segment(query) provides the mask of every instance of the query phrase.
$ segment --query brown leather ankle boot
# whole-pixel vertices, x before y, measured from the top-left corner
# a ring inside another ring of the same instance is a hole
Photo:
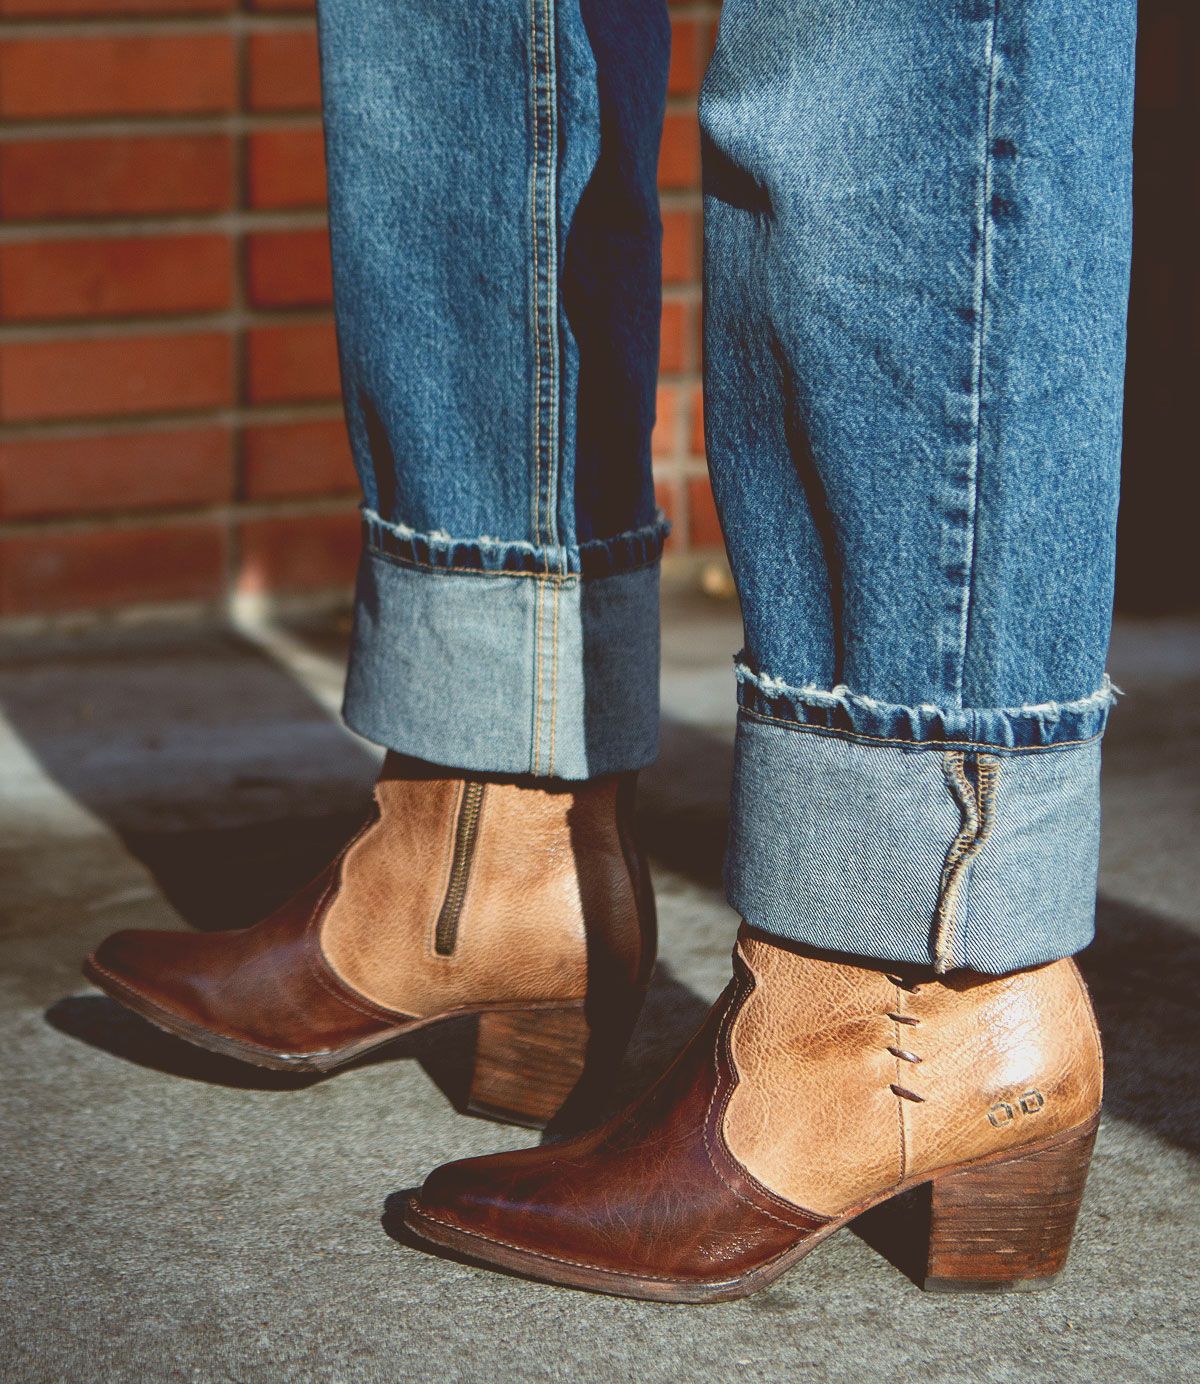
[[[418,1236],[473,1260],[560,1284],[654,1300],[699,1302],[741,1297],[771,1282],[821,1241],[867,1208],[928,1183],[927,1288],[1017,1287],[1055,1275],[1065,1260],[1088,1166],[1101,1097],[1101,1052],[1089,1000],[1075,964],[1064,960],[998,978],[969,973],[896,972],[772,944],[744,927],[735,952],[735,978],[690,1046],[647,1093],[597,1131],[537,1148],[449,1164],[433,1172],[407,1212],[408,1225]]]
[[[259,925],[237,932],[124,931],[109,937],[85,963],[85,974],[108,994],[163,1028],[206,1049],[276,1069],[327,1071],[423,1025],[454,1015],[480,1015],[469,1106],[479,1112],[536,1125],[550,1120],[586,1074],[598,1078],[619,1061],[654,962],[654,912],[648,873],[631,837],[633,775],[553,788],[457,777],[389,755],[375,791],[378,814],[315,881]]]

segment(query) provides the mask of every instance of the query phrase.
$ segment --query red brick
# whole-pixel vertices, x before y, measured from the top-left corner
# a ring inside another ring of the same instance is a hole
[[[0,16],[7,18],[27,18],[31,19],[97,16],[105,18],[130,15],[174,16],[178,15],[224,13],[234,9],[235,0],[0,0]]]
[[[225,112],[236,105],[233,37],[227,33],[131,35],[119,34],[80,38],[9,39],[0,45],[0,114],[11,119],[29,119]]]
[[[669,373],[682,371],[686,365],[686,351],[689,333],[689,305],[679,302],[665,301],[662,310],[659,367],[662,372]]]
[[[678,390],[673,386],[659,386],[656,397],[656,420],[651,439],[653,456],[673,456],[677,454]]]
[[[684,283],[697,281],[699,272],[699,243],[698,218],[691,212],[680,210],[672,210],[663,213],[663,281],[670,283]]]
[[[658,183],[664,189],[684,189],[698,186],[700,172],[699,135],[695,113],[671,113],[666,116],[658,169]]]
[[[228,429],[215,427],[63,437],[43,437],[6,442],[0,453],[0,515],[12,519],[209,504],[232,498],[232,436]]]
[[[249,235],[246,245],[247,293],[253,307],[276,308],[328,305],[333,298],[328,234],[324,228],[287,231],[260,232]]]
[[[9,220],[29,218],[214,211],[224,209],[232,203],[232,141],[224,134],[198,135],[142,136],[16,141],[0,146],[0,217]]]
[[[248,6],[251,10],[263,12],[303,12],[312,11],[315,7],[315,0],[248,0]]]
[[[139,414],[220,406],[231,402],[232,352],[229,335],[212,332],[11,343],[0,347],[0,418],[6,421]]]
[[[696,477],[687,481],[689,546],[693,548],[722,547],[723,540],[715,503],[708,477]]]
[[[267,591],[289,594],[352,584],[360,548],[359,523],[355,510],[335,514],[275,517],[247,521],[239,527],[240,555],[237,584],[240,591],[252,593]]]
[[[314,207],[323,205],[325,197],[325,177],[322,133],[319,125],[258,131],[247,138],[248,199],[252,207],[262,209]]]
[[[668,79],[668,95],[690,95],[698,92],[703,69],[707,39],[707,25],[699,21],[687,19],[672,20],[671,52]]]
[[[316,33],[312,28],[300,30],[279,30],[251,34],[248,45],[249,75],[247,101],[250,110],[263,112],[309,110],[320,109],[320,91]]]
[[[248,357],[245,390],[247,401],[255,404],[337,398],[339,393],[339,377],[335,333],[331,320],[291,323],[252,328],[247,334]]]
[[[142,528],[105,529],[71,533],[43,533],[0,540],[0,612],[9,616],[109,608],[158,601],[212,599],[222,593],[226,563],[226,537],[221,525],[196,523]]]
[[[243,481],[246,494],[251,500],[344,493],[358,489],[344,421],[339,417],[290,423],[254,425],[245,430],[243,442]]]
[[[697,457],[704,457],[706,453],[704,431],[703,392],[701,386],[697,386],[692,390],[691,407],[691,425],[688,436],[688,444],[690,453]]]
[[[155,313],[216,311],[231,302],[233,257],[230,239],[215,235],[169,235],[111,238],[46,240],[15,243],[0,247],[0,320],[14,322]]]

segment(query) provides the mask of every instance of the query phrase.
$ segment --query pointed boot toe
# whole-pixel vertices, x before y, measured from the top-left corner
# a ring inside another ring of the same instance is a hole
[[[126,929],[107,937],[83,963],[83,972],[92,983],[118,1001],[163,1028],[188,1038],[191,1030],[206,1020],[202,985],[198,983],[204,974],[203,957],[207,937],[180,931]]]

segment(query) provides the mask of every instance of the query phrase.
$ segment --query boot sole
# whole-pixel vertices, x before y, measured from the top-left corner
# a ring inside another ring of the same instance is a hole
[[[541,1130],[556,1116],[579,1085],[592,1057],[588,1048],[592,1038],[581,1002],[469,1007],[417,1018],[346,1048],[302,1053],[280,1052],[209,1030],[155,1003],[89,956],[82,965],[83,975],[108,996],[159,1029],[202,1050],[270,1070],[313,1075],[328,1074],[423,1029],[441,1023],[475,1017],[480,1022],[464,1111],[499,1122]]]
[[[431,1020],[418,1020],[349,1049],[299,1053],[285,1053],[260,1047],[204,1028],[158,1005],[124,982],[89,956],[82,965],[83,975],[100,990],[159,1029],[207,1051],[271,1070],[310,1073],[327,1073],[347,1064],[356,1058],[394,1041],[429,1022],[435,1022],[447,1016],[438,1016]]]
[[[701,1304],[741,1299],[769,1286],[825,1240],[864,1213],[920,1186],[992,1180],[995,1168],[1017,1177],[1024,1200],[1015,1211],[1010,1203],[992,1198],[988,1185],[972,1206],[976,1220],[956,1229],[965,1243],[943,1256],[931,1233],[928,1271],[921,1286],[930,1291],[1036,1291],[1053,1283],[1065,1261],[1099,1118],[1099,1113],[1088,1123],[1042,1141],[920,1174],[851,1208],[776,1257],[733,1279],[703,1281],[639,1276],[548,1256],[456,1226],[422,1210],[418,1196],[410,1199],[403,1218],[409,1231],[421,1243],[477,1266],[501,1270],[551,1284],[610,1295],[657,1302]],[[1036,1246],[1020,1262],[1023,1276],[1009,1277],[1013,1264],[996,1258],[997,1223],[1001,1234],[1011,1234],[1015,1218],[1018,1232],[1051,1219],[1052,1246]],[[1041,1172],[1061,1165],[1076,1178],[1063,1192],[1061,1173],[1052,1187]],[[942,1272],[946,1261],[959,1266],[960,1278]]]

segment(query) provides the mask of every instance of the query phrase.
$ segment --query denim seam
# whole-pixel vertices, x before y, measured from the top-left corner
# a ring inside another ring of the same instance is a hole
[[[535,359],[533,434],[535,469],[533,505],[533,531],[536,542],[555,543],[556,517],[551,494],[556,446],[558,371],[556,305],[557,251],[554,219],[556,206],[555,174],[557,137],[555,113],[553,30],[553,0],[530,0],[528,13],[530,28],[531,93],[533,109],[533,164],[531,172],[531,203],[533,270],[532,316]],[[547,425],[543,433],[543,417],[548,411]],[[543,488],[546,492],[545,515],[543,511]]]
[[[555,738],[557,723],[558,692],[559,636],[559,606],[562,588],[559,584],[551,588],[553,599],[553,658],[551,672],[551,719],[550,723],[548,775],[554,776]]]
[[[948,851],[941,875],[938,900],[934,917],[932,943],[935,971],[942,975],[953,967],[957,927],[968,911],[971,865],[990,838],[994,822],[995,789],[1001,768],[993,756],[979,755],[976,761],[976,781],[973,786],[966,772],[966,755],[961,751],[947,751],[943,757],[943,770],[948,788],[958,803],[962,817],[961,825]]]
[[[1058,751],[1090,745],[1102,739],[1103,731],[1089,737],[1046,745],[1007,746],[986,742],[959,740],[938,740],[918,741],[909,739],[876,737],[864,733],[842,731],[771,716],[740,706],[737,715],[791,730],[845,741],[903,747],[915,751],[939,749],[970,749],[986,751],[999,756],[1017,756]]]
[[[539,774],[544,752],[549,756],[548,773],[553,771],[557,684],[559,584],[551,584],[551,647],[546,649],[545,587],[554,576],[566,576],[566,551],[553,552],[558,546],[556,469],[559,447],[559,393],[561,386],[558,344],[557,259],[557,81],[555,67],[555,0],[529,0],[533,159],[531,174],[531,205],[533,266],[532,305],[535,362],[533,434],[535,469],[532,519],[534,540],[542,549],[543,582],[538,587],[534,634],[534,667],[535,691],[532,734],[531,771]],[[549,744],[544,751],[546,700],[550,702]],[[557,574],[551,572],[552,561],[559,569]]]
[[[543,658],[542,648],[543,626],[543,611],[545,582],[538,582],[534,622],[534,703],[532,713],[531,740],[531,772],[536,775],[538,771],[543,688],[542,670]]]
[[[445,566],[422,563],[399,557],[368,544],[367,551],[370,557],[379,559],[399,568],[435,576],[444,575],[460,575],[482,578],[501,578],[530,580],[545,585],[567,588],[579,584],[617,578],[629,574],[650,569],[658,565],[658,559],[604,573],[597,573],[590,576],[569,571],[565,573],[503,570],[461,566]]]
[[[523,575],[602,576],[649,566],[659,562],[670,525],[659,510],[652,522],[602,538],[593,538],[571,545],[546,546],[523,539],[501,539],[489,536],[461,537],[436,530],[421,532],[402,522],[388,521],[367,506],[361,508],[364,547],[400,563],[435,570],[478,570],[486,573],[503,572]]]
[[[964,575],[959,622],[959,646],[954,688],[955,705],[962,708],[973,609],[978,537],[980,475],[989,277],[991,270],[991,227],[990,206],[993,178],[992,143],[996,90],[996,56],[1000,0],[992,0],[984,46],[985,88],[976,216],[976,248],[973,297],[974,323],[972,346],[972,430],[965,490],[967,503],[963,563]]]

